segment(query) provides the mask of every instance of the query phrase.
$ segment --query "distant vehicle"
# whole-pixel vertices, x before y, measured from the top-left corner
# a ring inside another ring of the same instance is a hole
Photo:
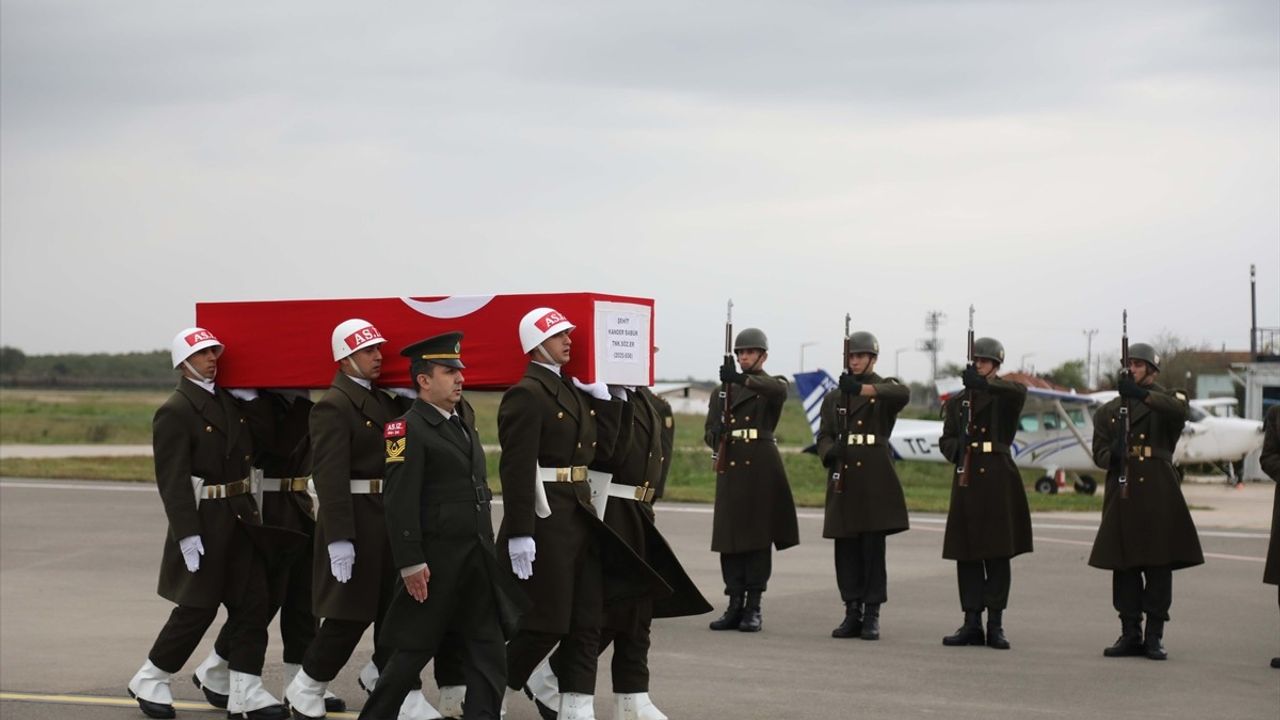
[[[1099,407],[1118,395],[1115,391],[1081,394],[1028,387],[1028,400],[1019,419],[1019,432],[1011,447],[1013,458],[1020,467],[1041,468],[1045,473],[1035,483],[1036,492],[1055,493],[1066,484],[1065,472],[1077,473],[1074,489],[1083,494],[1096,493],[1098,469],[1092,460],[1093,415]],[[1176,464],[1205,463],[1224,465],[1228,476],[1234,480],[1234,464],[1262,444],[1262,422],[1211,413],[1236,403],[1230,397],[1190,401],[1191,415],[1173,455]],[[899,419],[889,440],[896,459],[947,462],[938,448],[943,425],[942,421]],[[839,386],[825,370],[796,374],[797,385],[816,438],[822,397]],[[963,389],[959,377],[936,380],[939,397],[945,400]]]

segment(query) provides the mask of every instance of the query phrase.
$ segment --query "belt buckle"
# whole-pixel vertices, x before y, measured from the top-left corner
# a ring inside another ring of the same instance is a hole
[[[371,484],[369,485],[371,494],[381,494],[382,490],[382,479],[371,479],[368,482]]]
[[[863,436],[864,438],[864,444],[873,445],[876,441],[876,436],[873,434],[868,434]]]
[[[476,501],[478,505],[482,505],[490,500],[489,496],[490,492],[487,487],[477,486],[473,489],[475,490]]]
[[[982,452],[987,453],[992,453],[992,442],[986,441],[988,442],[983,442],[981,448]]]

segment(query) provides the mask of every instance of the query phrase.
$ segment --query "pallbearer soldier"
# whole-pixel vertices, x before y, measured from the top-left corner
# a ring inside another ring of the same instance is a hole
[[[1172,455],[1190,411],[1185,392],[1168,390],[1155,383],[1159,370],[1159,356],[1151,345],[1136,343],[1129,348],[1127,367],[1122,370],[1118,385],[1119,397],[1103,405],[1095,415],[1092,447],[1095,464],[1108,470],[1101,522],[1089,561],[1090,566],[1112,570],[1113,604],[1121,619],[1122,633],[1113,646],[1103,650],[1106,657],[1141,656],[1160,661],[1168,657],[1161,641],[1172,598],[1172,571],[1204,563],[1198,535],[1180,487],[1181,475],[1172,462]],[[1129,430],[1126,438],[1122,409],[1127,413]],[[1144,612],[1146,616],[1145,638],[1142,623]]]
[[[359,716],[367,720],[396,720],[402,702],[448,632],[457,632],[465,649],[466,698],[463,718],[499,719],[506,672],[504,627],[513,632],[518,613],[516,602],[519,592],[496,561],[484,454],[479,440],[473,408],[462,398],[464,366],[460,357],[462,332],[436,336],[406,347],[401,354],[407,357],[419,395],[406,415],[385,425],[386,520],[392,555],[402,586],[396,589],[383,622],[380,642],[393,651],[374,690]]]
[[[313,503],[307,487],[311,469],[311,450],[308,417],[313,404],[305,390],[250,391],[231,389],[229,393],[242,400],[240,408],[246,418],[254,440],[255,454],[254,465],[260,473],[260,504],[264,523],[304,533],[313,543],[315,526]],[[283,562],[278,559],[268,565],[270,594],[269,619],[279,612],[284,666],[284,688],[291,682],[318,627],[317,621],[312,612],[312,550],[309,542],[290,560]],[[225,623],[208,657],[196,670],[193,679],[212,706],[226,708],[229,683],[227,657],[232,626]],[[326,691],[325,708],[329,713],[346,710],[345,702]]]
[[[383,667],[389,651],[377,641],[397,573],[393,565],[386,530],[383,499],[384,425],[404,413],[405,407],[391,393],[373,385],[381,374],[382,358],[380,347],[385,341],[375,326],[361,319],[349,319],[336,326],[331,337],[333,356],[339,367],[331,386],[310,411],[310,428],[313,453],[313,479],[319,502],[313,565],[314,614],[324,619],[285,695],[295,718],[317,718],[325,716],[324,695],[328,685],[348,660],[371,622],[375,627],[374,666]],[[406,696],[401,717],[426,720],[441,717],[417,689]],[[374,681],[362,671],[361,682],[369,690]]]
[[[720,379],[729,398],[728,409],[718,393],[712,395],[705,426],[705,442],[716,452],[717,478],[711,550],[720,554],[722,572],[729,603],[724,615],[709,624],[712,630],[738,630],[751,633],[762,629],[761,599],[771,574],[771,545],[780,551],[798,544],[798,524],[794,502],[773,434],[789,389],[785,378],[766,374],[763,367],[768,355],[768,343],[764,332],[753,327],[740,331],[732,345],[739,369],[727,357],[720,371]]]
[[[1264,583],[1276,585],[1280,585],[1280,405],[1273,405],[1267,414],[1264,424],[1264,442],[1260,459],[1263,470],[1277,483],[1273,503],[1273,513],[1269,544],[1264,573]],[[1280,657],[1273,657],[1269,665],[1273,668],[1280,668]]]
[[[303,540],[301,535],[264,526],[249,487],[253,442],[233,399],[214,382],[223,346],[210,331],[196,327],[180,331],[172,342],[172,363],[182,374],[176,390],[154,415],[153,436],[156,477],[168,522],[158,588],[159,595],[177,604],[152,646],[146,662],[129,683],[128,691],[149,718],[175,718],[170,682],[171,675],[180,671],[215,618],[220,603],[228,610],[228,717],[279,720],[289,717],[285,708],[263,687],[261,677],[267,641],[268,590],[265,561],[255,546],[274,546],[286,551]]]
[[[1003,345],[993,338],[980,338],[973,342],[973,362],[963,370],[964,392],[947,401],[940,451],[956,465],[944,538],[943,558],[957,561],[957,576],[961,606],[966,618],[963,626],[942,640],[947,646],[985,645],[998,649],[1010,649],[1001,623],[1011,584],[1011,557],[1033,551],[1029,508],[1022,480],[1009,452],[1018,428],[1018,418],[1025,401],[1026,388],[1021,384],[999,378],[996,374],[1005,357]],[[983,608],[988,611],[985,636],[982,625]]]
[[[822,406],[816,451],[831,475],[827,490],[823,537],[834,539],[836,581],[845,608],[845,619],[832,632],[833,637],[879,640],[879,607],[887,600],[886,536],[909,529],[904,493],[895,471],[888,442],[899,412],[909,403],[910,391],[895,378],[883,378],[874,372],[879,349],[878,341],[870,332],[854,332],[847,341],[846,371],[840,377],[840,391],[826,394]]]
[[[612,685],[615,696],[614,720],[666,720],[667,716],[654,705],[649,694],[649,653],[652,619],[702,614],[712,609],[692,582],[654,523],[654,502],[661,497],[671,462],[674,426],[670,405],[647,387],[626,388],[628,398],[617,450],[611,457],[592,462],[591,472],[609,480],[603,521],[670,584],[673,594],[666,598],[647,597],[606,602],[599,653],[613,644]],[[558,680],[544,661],[527,683],[544,717],[556,717],[550,710],[559,702]]]
[[[498,413],[504,515],[497,542],[531,604],[508,646],[508,696],[519,693],[534,669],[560,643],[561,651],[552,663],[563,691],[557,717],[570,720],[594,719],[593,700],[602,615],[603,572],[610,572],[638,587],[632,593],[647,591],[651,572],[597,517],[587,480],[588,467],[598,452],[610,455],[617,440],[623,403],[613,400],[605,383],[584,384],[564,376],[562,366],[570,360],[572,322],[552,308],[536,308],[525,315],[518,326],[521,346],[530,361],[522,379],[504,394]]]

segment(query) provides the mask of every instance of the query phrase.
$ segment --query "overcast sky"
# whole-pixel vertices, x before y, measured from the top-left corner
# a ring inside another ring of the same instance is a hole
[[[881,371],[893,371],[895,349],[916,347],[929,310],[945,311],[943,362],[963,359],[967,306],[977,305],[977,333],[1003,339],[1011,367],[1025,360],[1041,371],[1085,354],[1084,328],[1098,328],[1094,351],[1117,351],[1121,307],[1128,306],[1133,340],[1170,332],[1190,342],[1248,348],[1248,265],[1258,264],[1260,324],[1280,327],[1280,4],[1272,0],[805,2],[243,2],[79,2],[2,0],[0,15],[0,341],[31,353],[155,350],[193,321],[195,301],[593,290],[655,298],[659,377],[712,377],[720,355],[725,300],[733,297],[739,326],[758,325],[770,334],[772,372],[795,372],[806,341],[806,366],[837,366],[844,312],[881,339]],[[900,375],[920,381],[929,373],[925,354],[902,352]]]

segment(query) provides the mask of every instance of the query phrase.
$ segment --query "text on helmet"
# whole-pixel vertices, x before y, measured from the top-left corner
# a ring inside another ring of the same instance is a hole
[[[373,340],[379,340],[383,338],[374,326],[367,326],[346,337],[345,342],[348,348],[353,350],[364,344]]]
[[[555,325],[564,322],[568,321],[560,312],[552,310],[534,322],[534,326],[539,330],[545,332]]]
[[[207,341],[218,342],[215,336],[209,331],[203,329],[199,329],[187,335],[184,338],[189,347],[201,342]]]

